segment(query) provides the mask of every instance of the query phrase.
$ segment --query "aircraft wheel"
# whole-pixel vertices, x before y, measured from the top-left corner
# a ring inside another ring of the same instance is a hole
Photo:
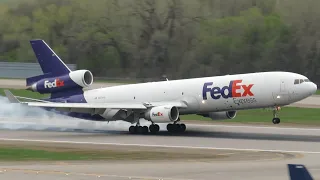
[[[159,132],[160,128],[159,125],[155,124],[153,124],[149,126],[149,129],[151,133],[155,133]]]
[[[167,124],[167,131],[170,132],[174,132],[174,124]]]
[[[280,118],[273,118],[272,122],[274,123],[272,124],[279,124],[280,122]]]
[[[141,130],[142,134],[146,134],[150,131],[149,130],[147,126],[143,126],[142,128],[141,126]]]
[[[140,134],[142,129],[142,127],[140,126],[135,126],[135,134]]]
[[[135,126],[130,126],[129,128],[129,132],[132,134],[133,134],[137,131],[135,131]]]
[[[157,124],[154,125],[154,126],[156,130],[156,132],[159,132],[160,128],[161,127]]]
[[[184,124],[180,124],[180,130],[181,132],[185,132],[186,130],[186,125]]]
[[[186,125],[184,124],[168,124],[167,127],[168,132],[176,133],[185,132],[186,128]]]

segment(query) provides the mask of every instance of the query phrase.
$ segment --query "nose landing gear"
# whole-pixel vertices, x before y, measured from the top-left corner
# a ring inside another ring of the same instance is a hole
[[[274,118],[272,120],[273,124],[279,124],[280,122],[280,118],[277,117],[277,112],[282,108],[278,107],[275,107],[273,111],[273,114]]]

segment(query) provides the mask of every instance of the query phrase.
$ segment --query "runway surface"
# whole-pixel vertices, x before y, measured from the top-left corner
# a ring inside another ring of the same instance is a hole
[[[305,164],[315,178],[320,178],[320,129],[314,128],[288,128],[241,126],[207,125],[188,125],[188,131],[183,135],[172,135],[162,130],[158,135],[130,135],[126,131],[118,130],[107,130],[99,132],[88,131],[86,132],[73,132],[18,131],[0,130],[0,143],[11,142],[18,143],[34,143],[43,145],[50,144],[54,146],[61,146],[83,148],[88,147],[104,149],[115,148],[141,149],[150,148],[155,150],[164,148],[173,151],[182,152],[190,150],[197,151],[209,151],[229,155],[228,159],[189,160],[171,161],[167,158],[162,161],[138,161],[99,162],[33,163],[0,163],[0,177],[8,179],[30,178],[37,179],[43,178],[50,179],[86,179],[90,178],[111,179],[152,179],[271,179],[288,179],[287,167],[285,166],[289,163]]]

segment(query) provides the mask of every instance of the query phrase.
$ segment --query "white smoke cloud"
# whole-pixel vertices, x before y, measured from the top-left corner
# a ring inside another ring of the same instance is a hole
[[[0,129],[10,129],[15,130],[20,129],[43,130],[50,128],[59,128],[55,130],[61,131],[73,129],[92,130],[111,130],[128,131],[128,129],[131,124],[127,122],[122,121],[98,122],[78,119],[61,115],[38,108],[34,107],[28,107],[24,105],[14,103],[10,103],[6,97],[0,96]],[[144,125],[149,126],[151,122],[145,121],[140,121],[140,125]]]

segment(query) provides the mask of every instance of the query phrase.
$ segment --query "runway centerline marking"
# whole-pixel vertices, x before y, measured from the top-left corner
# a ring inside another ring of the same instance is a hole
[[[79,144],[100,145],[106,145],[123,146],[127,146],[148,147],[169,148],[195,149],[214,150],[222,150],[241,151],[245,151],[266,152],[272,152],[293,153],[314,154],[320,154],[320,152],[318,151],[303,151],[287,150],[267,149],[260,149],[240,148],[230,148],[226,147],[226,148],[213,147],[193,146],[186,146],[162,145],[156,144],[158,145],[146,144],[139,144],[119,143],[111,143],[95,142],[75,141],[63,141],[47,140],[27,139],[20,139],[4,138],[0,138],[0,141],[16,141],[33,142],[54,143],[60,143],[75,144]]]

